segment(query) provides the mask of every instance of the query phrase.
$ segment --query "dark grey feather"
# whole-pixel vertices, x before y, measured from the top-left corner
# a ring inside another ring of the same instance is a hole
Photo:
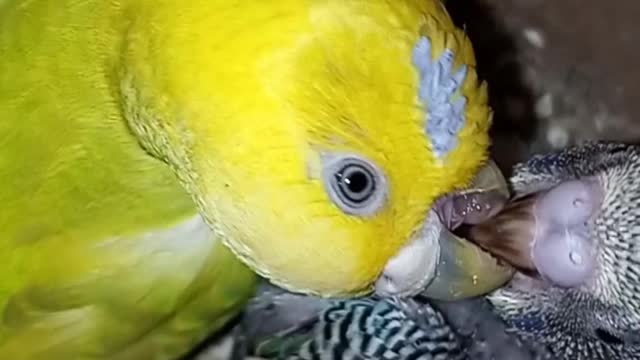
[[[543,349],[536,350],[531,346],[504,332],[504,324],[491,311],[483,300],[468,301],[449,304],[432,304],[422,299],[381,299],[373,297],[354,300],[326,299],[291,294],[276,288],[265,287],[261,293],[249,304],[242,324],[237,333],[235,356],[239,359],[248,355],[271,359],[356,359],[360,360],[383,359],[465,360],[469,359],[486,360],[533,360],[552,359]]]
[[[518,333],[521,337],[544,343],[561,359],[592,360],[621,360],[640,359],[640,345],[638,341],[640,332],[640,147],[609,142],[587,142],[557,152],[534,156],[528,161],[516,166],[511,182],[517,197],[548,188],[563,181],[584,178],[596,179],[604,191],[604,199],[596,217],[589,226],[589,235],[597,245],[597,269],[594,278],[588,283],[579,288],[540,287],[528,286],[525,279],[518,277],[509,285],[488,296],[496,311],[509,325],[509,330]]]

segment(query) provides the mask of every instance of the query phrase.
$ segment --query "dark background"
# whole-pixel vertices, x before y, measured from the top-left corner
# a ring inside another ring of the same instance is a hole
[[[515,161],[520,161],[532,153],[549,150],[588,139],[599,139],[635,142],[640,138],[640,102],[637,96],[640,92],[640,50],[637,45],[640,21],[640,2],[635,0],[604,1],[600,0],[448,0],[447,5],[453,18],[460,27],[465,28],[475,47],[480,76],[489,82],[490,96],[495,113],[493,133],[494,141],[494,153],[501,166],[507,171]]]

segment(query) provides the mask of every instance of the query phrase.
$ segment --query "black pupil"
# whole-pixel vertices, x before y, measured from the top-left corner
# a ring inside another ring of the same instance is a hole
[[[369,182],[368,176],[361,170],[357,170],[350,173],[344,178],[344,182],[347,186],[350,191],[354,193],[360,193],[365,190],[368,186]]]
[[[359,165],[351,164],[344,167],[342,170],[335,174],[337,189],[340,192],[344,199],[353,203],[353,205],[365,203],[373,194],[375,190],[375,184],[373,175],[370,170]]]
[[[603,329],[599,328],[595,330],[595,332],[599,339],[609,344],[616,345],[623,344],[623,340]]]

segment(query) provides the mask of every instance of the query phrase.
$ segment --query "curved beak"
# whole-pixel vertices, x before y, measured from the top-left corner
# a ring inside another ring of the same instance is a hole
[[[488,293],[502,286],[511,279],[515,271],[512,267],[504,264],[472,242],[455,234],[443,225],[438,238],[440,252],[433,279],[421,293],[424,297],[441,300],[455,300],[478,296]],[[479,172],[470,188],[460,193],[489,194],[496,194],[507,199],[509,195],[508,186],[502,174],[494,162],[490,160],[486,166]],[[494,216],[501,208],[495,208],[487,216]]]
[[[501,262],[469,240],[454,233],[455,229],[460,225],[465,224],[473,225],[489,219],[501,210],[509,195],[507,183],[495,164],[490,160],[478,174],[469,188],[443,198],[436,204],[427,217],[420,232],[414,235],[413,240],[399,251],[397,255],[388,262],[382,274],[375,284],[376,293],[383,296],[411,296],[420,294],[424,297],[441,300],[457,300],[486,294],[500,287],[510,280],[514,274],[514,269],[508,265]]]

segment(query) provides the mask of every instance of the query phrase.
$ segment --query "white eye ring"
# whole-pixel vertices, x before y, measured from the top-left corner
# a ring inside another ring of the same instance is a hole
[[[384,205],[388,192],[386,179],[378,167],[371,162],[357,156],[349,155],[344,156],[333,156],[330,158],[325,158],[325,165],[323,171],[323,179],[327,193],[331,199],[341,210],[350,215],[363,216],[371,216],[376,212]]]

